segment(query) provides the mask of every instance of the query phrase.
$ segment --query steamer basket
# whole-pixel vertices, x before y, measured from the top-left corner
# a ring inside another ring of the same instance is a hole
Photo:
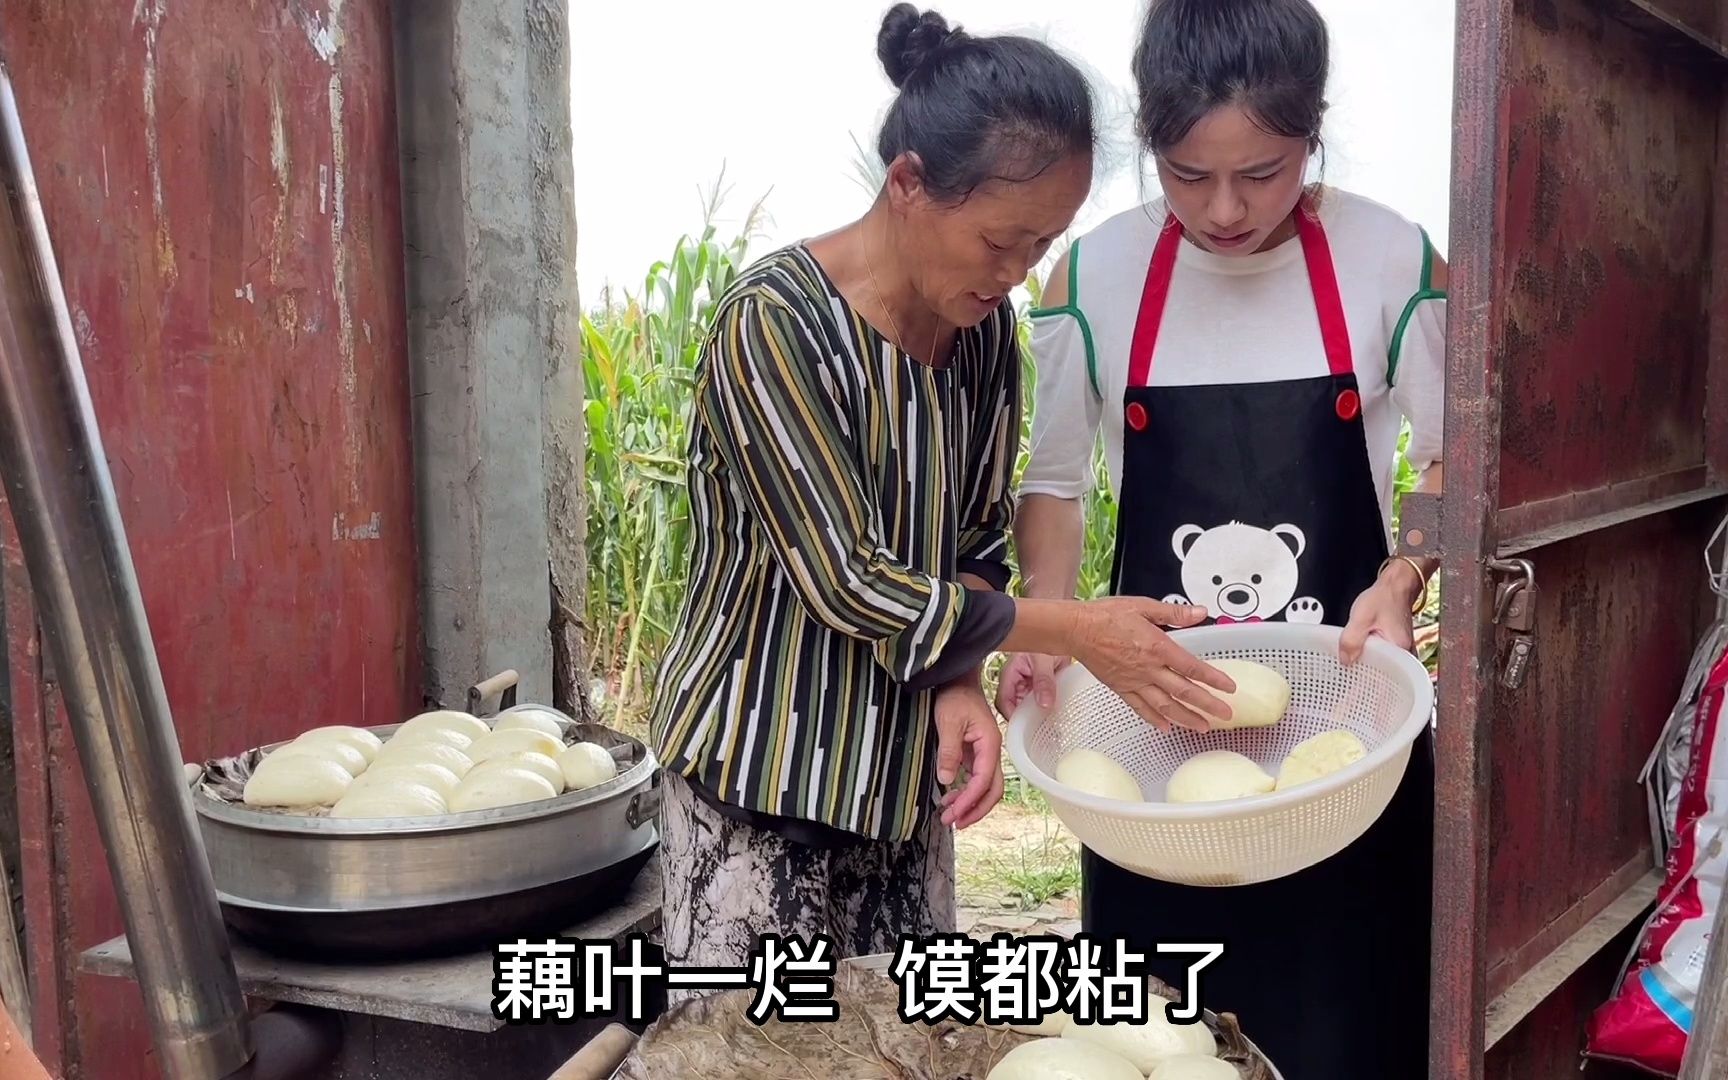
[[[1275,667],[1290,681],[1294,695],[1284,718],[1271,728],[1210,732],[1158,731],[1078,663],[1058,676],[1056,705],[1045,711],[1029,696],[1009,722],[1006,742],[1011,759],[1024,778],[1047,796],[1054,812],[1082,843],[1107,860],[1143,876],[1197,886],[1243,885],[1284,877],[1327,859],[1358,839],[1388,806],[1405,773],[1412,744],[1431,722],[1434,696],[1429,674],[1415,656],[1373,637],[1359,662],[1346,668],[1337,658],[1340,628],[1274,623],[1203,627],[1171,633],[1176,642],[1203,660],[1243,659]],[[1366,757],[1341,771],[1289,790],[1229,801],[1183,804],[1162,803],[1169,776],[1187,759],[1205,750],[1233,750],[1254,760],[1274,776],[1289,750],[1306,738],[1339,727],[1355,733],[1369,750]],[[1112,758],[1138,779],[1147,803],[1126,803],[1093,796],[1056,782],[1054,772],[1064,753],[1081,748],[1092,748]]]

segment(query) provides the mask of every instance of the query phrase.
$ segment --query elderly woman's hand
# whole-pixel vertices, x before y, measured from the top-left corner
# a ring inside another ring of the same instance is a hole
[[[1177,645],[1160,626],[1178,627],[1193,626],[1207,617],[1204,609],[1178,606],[1143,598],[1115,597],[1081,603],[1072,654],[1103,684],[1111,689],[1153,725],[1167,731],[1172,725],[1199,731],[1211,730],[1211,719],[1228,720],[1231,708],[1207,691],[1209,687],[1229,694],[1237,690],[1233,681]]]
[[[1175,725],[1201,731],[1211,730],[1213,720],[1229,720],[1231,708],[1207,690],[1229,694],[1238,689],[1230,678],[1181,648],[1161,627],[1193,627],[1207,618],[1206,609],[1125,596],[1085,601],[1017,598],[1015,624],[999,647],[1008,652],[1072,657],[1146,720],[1164,731]],[[1008,674],[1015,682],[1002,702],[1018,704],[1025,696],[1025,675],[1030,661]]]
[[[975,677],[955,682],[938,691],[935,703],[935,724],[937,732],[937,779],[944,790],[955,781],[963,764],[969,777],[964,788],[944,793],[940,802],[943,824],[963,829],[982,819],[999,801],[1004,791],[1001,765],[1002,737],[997,718]]]

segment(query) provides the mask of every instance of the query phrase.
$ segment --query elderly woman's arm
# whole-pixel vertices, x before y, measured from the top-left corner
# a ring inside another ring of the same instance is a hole
[[[973,589],[909,567],[888,551],[878,510],[865,493],[852,461],[851,445],[858,440],[841,398],[840,374],[827,366],[828,348],[796,312],[774,297],[757,291],[738,298],[720,313],[710,347],[710,359],[698,397],[725,460],[747,498],[777,560],[808,614],[830,629],[871,644],[878,662],[898,680],[917,690],[942,685],[976,668],[1014,623],[1014,601],[1000,592]],[[988,541],[975,541],[971,573],[986,568],[990,554]]]
[[[906,687],[921,690],[941,686],[969,673],[994,649],[1072,655],[1151,722],[1206,728],[1204,713],[1227,719],[1230,710],[1200,686],[1232,692],[1234,683],[1175,645],[1159,627],[1191,625],[1205,614],[1135,597],[1088,602],[1015,599],[999,592],[978,590],[910,568],[888,551],[879,517],[850,462],[851,430],[836,382],[848,376],[823,366],[827,352],[814,331],[781,301],[757,291],[732,301],[718,319],[698,399],[724,459],[730,465],[779,564],[809,616],[835,631],[871,644],[877,661]]]

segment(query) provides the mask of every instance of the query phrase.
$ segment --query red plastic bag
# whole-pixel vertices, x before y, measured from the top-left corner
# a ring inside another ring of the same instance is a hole
[[[1690,761],[1679,796],[1674,845],[1668,855],[1662,901],[1645,927],[1633,963],[1611,999],[1596,1011],[1589,1026],[1586,1053],[1590,1057],[1624,1063],[1663,1076],[1678,1076],[1684,1055],[1717,906],[1722,902],[1724,878],[1728,870],[1728,830],[1728,717],[1723,716],[1728,697],[1728,654],[1717,657],[1694,712]]]

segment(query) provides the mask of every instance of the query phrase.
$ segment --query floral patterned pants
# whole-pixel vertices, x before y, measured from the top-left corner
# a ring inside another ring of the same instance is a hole
[[[917,837],[904,842],[869,841],[837,850],[814,849],[720,814],[695,794],[679,776],[665,772],[662,816],[663,934],[668,965],[749,969],[761,934],[801,937],[807,946],[814,934],[825,934],[835,942],[834,959],[896,951],[902,933],[917,936],[953,932],[956,926],[953,831],[932,814]],[[708,991],[668,990],[669,1007]]]

